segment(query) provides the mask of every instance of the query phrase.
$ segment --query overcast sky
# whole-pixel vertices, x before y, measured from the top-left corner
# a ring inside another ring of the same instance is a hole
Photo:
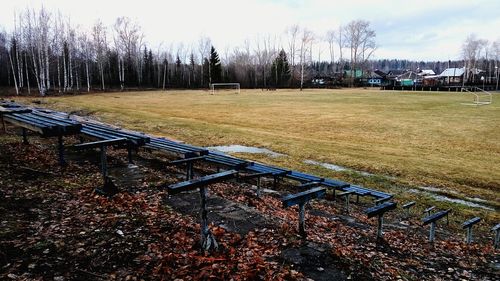
[[[28,6],[38,8],[43,5],[51,11],[58,11],[70,17],[73,24],[79,24],[84,28],[88,28],[99,18],[110,27],[118,16],[127,16],[139,22],[146,36],[146,41],[152,46],[157,46],[164,41],[164,45],[181,43],[185,45],[194,44],[202,35],[210,37],[216,48],[223,52],[228,48],[241,45],[245,39],[255,40],[256,36],[268,34],[282,36],[286,27],[295,23],[308,28],[322,37],[328,29],[333,29],[354,19],[362,19],[370,21],[377,34],[377,43],[379,47],[375,54],[377,58],[403,58],[417,60],[444,60],[460,58],[460,46],[468,34],[475,33],[479,37],[492,41],[500,39],[500,0],[423,0],[413,1],[395,0],[380,1],[357,0],[353,1],[313,0],[213,0],[209,1],[181,0],[174,1],[160,0],[85,0],[72,1],[65,0],[0,0],[0,26],[8,30],[12,28],[14,11],[21,11]],[[326,59],[329,55],[323,46],[322,57]]]

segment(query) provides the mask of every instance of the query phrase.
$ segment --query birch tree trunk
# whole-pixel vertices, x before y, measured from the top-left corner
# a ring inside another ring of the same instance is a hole
[[[28,92],[28,95],[31,95],[30,83],[29,76],[28,66],[27,59],[27,53],[25,50],[24,55],[24,59],[26,75],[26,79]]]
[[[14,66],[12,58],[12,55],[10,51],[9,53],[9,58],[12,70],[12,71],[14,82],[15,87],[16,91],[16,95],[19,95],[19,91],[17,81],[16,75],[16,71],[14,70]]]

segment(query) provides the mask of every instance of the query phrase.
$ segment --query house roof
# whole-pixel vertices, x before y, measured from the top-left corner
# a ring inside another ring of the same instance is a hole
[[[464,68],[448,68],[444,70],[439,76],[444,77],[458,77],[463,75],[464,73]]]
[[[422,69],[419,73],[419,75],[435,75],[435,72],[431,69]]]

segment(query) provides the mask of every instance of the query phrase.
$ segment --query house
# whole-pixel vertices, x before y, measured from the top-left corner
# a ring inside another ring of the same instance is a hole
[[[465,68],[446,68],[439,76],[439,80],[444,84],[457,84],[462,83],[463,77],[465,72]]]

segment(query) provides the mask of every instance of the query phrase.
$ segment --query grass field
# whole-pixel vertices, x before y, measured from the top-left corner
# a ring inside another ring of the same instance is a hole
[[[246,158],[346,180],[392,192],[408,200],[423,195],[407,192],[410,187],[429,186],[440,189],[433,191],[456,198],[476,197],[498,210],[500,204],[500,97],[495,96],[493,105],[478,107],[460,104],[472,101],[472,96],[458,93],[400,92],[355,89],[351,90],[280,90],[271,92],[256,90],[243,90],[241,94],[225,93],[210,95],[205,91],[183,91],[110,93],[46,98],[46,106],[68,111],[84,110],[98,117],[102,120],[131,129],[168,137],[203,146],[237,144],[264,147],[288,156],[283,157],[269,157],[253,154],[239,154]],[[305,164],[303,160],[311,160],[339,165],[356,170],[369,172],[378,176],[366,176],[353,172],[337,172],[315,165]],[[498,211],[487,214],[498,218]],[[476,208],[474,212],[487,212]]]

